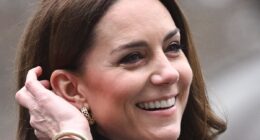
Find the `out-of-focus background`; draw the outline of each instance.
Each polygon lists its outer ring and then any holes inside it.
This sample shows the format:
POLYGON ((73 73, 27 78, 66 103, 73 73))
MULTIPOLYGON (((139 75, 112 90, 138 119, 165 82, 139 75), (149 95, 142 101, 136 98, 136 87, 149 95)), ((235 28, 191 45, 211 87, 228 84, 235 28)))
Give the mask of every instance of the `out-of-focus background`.
MULTIPOLYGON (((260 69, 260 0, 178 0, 181 6, 189 20, 195 43, 199 54, 208 88, 208 92, 212 103, 216 111, 228 120, 228 130, 218 139, 223 140, 259 140, 260 136, 260 100, 260 69)), ((0 97, 0 139, 7 140, 11 140, 15 139, 18 111, 14 98, 15 90, 15 65, 16 45, 27 20, 37 5, 38 0, 0 0, 0 88, 1 92, 0 97)))

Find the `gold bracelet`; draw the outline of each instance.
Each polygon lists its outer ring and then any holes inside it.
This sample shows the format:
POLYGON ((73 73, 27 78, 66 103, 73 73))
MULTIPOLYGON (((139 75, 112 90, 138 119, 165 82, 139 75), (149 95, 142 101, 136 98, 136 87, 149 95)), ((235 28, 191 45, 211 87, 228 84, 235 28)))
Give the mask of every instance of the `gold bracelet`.
POLYGON ((85 136, 77 132, 71 131, 62 131, 58 133, 51 139, 54 140, 58 140, 63 137, 66 136, 72 135, 77 137, 81 139, 82 140, 88 140, 85 136))

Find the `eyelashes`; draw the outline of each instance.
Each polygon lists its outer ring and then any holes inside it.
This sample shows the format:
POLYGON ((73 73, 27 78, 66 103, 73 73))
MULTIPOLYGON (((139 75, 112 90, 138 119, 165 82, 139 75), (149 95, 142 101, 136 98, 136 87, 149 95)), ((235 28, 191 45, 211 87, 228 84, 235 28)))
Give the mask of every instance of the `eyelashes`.
POLYGON ((139 52, 134 52, 132 53, 131 53, 122 58, 119 62, 121 64, 133 64, 138 62, 139 60, 144 59, 144 55, 139 52))
MULTIPOLYGON (((130 66, 134 66, 139 64, 139 63, 144 61, 148 56, 146 56, 146 54, 142 51, 134 51, 132 52, 131 52, 121 58, 118 63, 120 64, 118 65, 130 66)), ((178 57, 180 53, 179 53, 183 48, 184 50, 184 45, 176 43, 177 42, 174 42, 167 46, 164 50, 165 55, 168 57, 173 58, 178 57)))
POLYGON ((169 52, 173 53, 177 53, 183 49, 184 49, 184 45, 175 43, 173 43, 169 45, 164 51, 165 53, 169 52))

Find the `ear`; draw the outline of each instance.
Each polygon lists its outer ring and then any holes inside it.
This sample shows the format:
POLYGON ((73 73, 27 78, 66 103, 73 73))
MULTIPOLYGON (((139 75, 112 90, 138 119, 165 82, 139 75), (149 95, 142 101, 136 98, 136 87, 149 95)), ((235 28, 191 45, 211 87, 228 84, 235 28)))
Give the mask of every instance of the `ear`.
POLYGON ((85 96, 84 92, 78 91, 79 81, 79 80, 76 74, 65 70, 56 70, 52 73, 50 81, 53 91, 59 96, 63 98, 75 106, 75 107, 80 108, 86 104, 86 94, 85 96))

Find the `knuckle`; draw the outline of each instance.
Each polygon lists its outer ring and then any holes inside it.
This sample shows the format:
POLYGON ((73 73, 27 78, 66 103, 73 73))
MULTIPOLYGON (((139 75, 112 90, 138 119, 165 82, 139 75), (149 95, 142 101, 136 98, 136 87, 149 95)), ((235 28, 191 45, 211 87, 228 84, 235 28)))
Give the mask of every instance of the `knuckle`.
POLYGON ((34 111, 35 112, 39 110, 39 107, 36 105, 32 105, 31 111, 34 111))
POLYGON ((33 121, 37 122, 37 118, 38 120, 41 116, 43 109, 44 108, 39 107, 38 104, 34 104, 36 105, 31 105, 30 109, 29 110, 30 115, 33 121))
POLYGON ((37 99, 38 105, 42 107, 43 106, 50 101, 50 99, 47 95, 43 94, 42 96, 37 99))
POLYGON ((19 101, 21 97, 20 97, 22 93, 21 92, 20 90, 16 92, 15 96, 15 100, 18 101, 19 101))
POLYGON ((29 95, 26 95, 26 91, 25 93, 24 88, 23 88, 21 89, 20 90, 16 92, 15 96, 15 100, 16 100, 18 104, 19 102, 19 104, 24 106, 27 99, 26 97, 29 95))
POLYGON ((25 82, 25 87, 29 89, 33 86, 34 82, 31 80, 29 80, 25 82))
POLYGON ((36 128, 36 124, 37 125, 35 120, 33 116, 30 117, 30 122, 29 122, 32 127, 35 128, 36 128))

